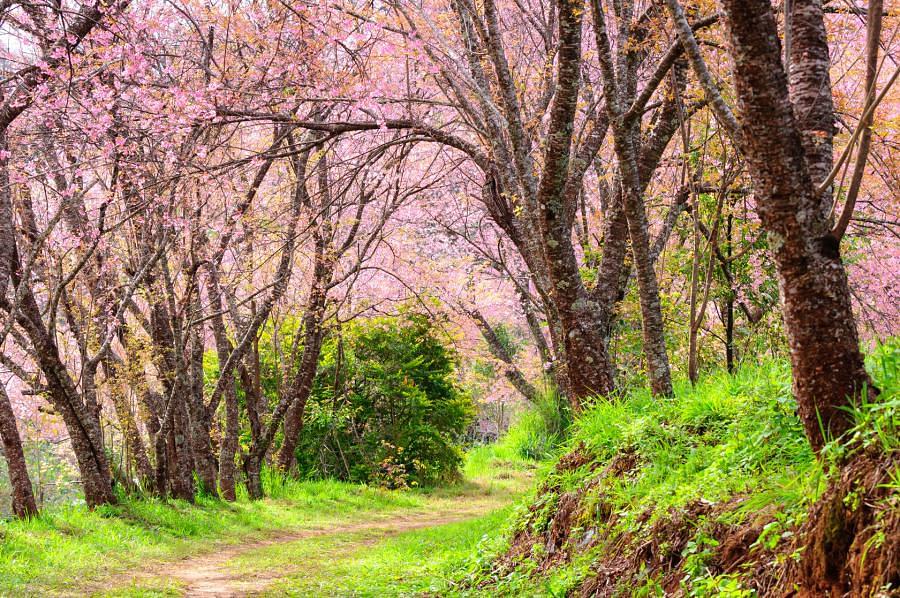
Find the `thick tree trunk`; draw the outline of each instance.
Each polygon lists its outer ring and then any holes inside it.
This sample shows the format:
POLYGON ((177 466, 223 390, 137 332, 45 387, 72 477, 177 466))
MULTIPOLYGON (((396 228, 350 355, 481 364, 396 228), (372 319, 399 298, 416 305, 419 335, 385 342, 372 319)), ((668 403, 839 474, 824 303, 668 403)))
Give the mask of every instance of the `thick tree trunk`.
POLYGON ((252 452, 245 457, 243 464, 246 480, 246 485, 249 497, 253 500, 258 500, 264 497, 261 476, 262 459, 252 452))
MULTIPOLYGON (((784 319, 791 352, 794 390, 806 432, 814 448, 820 450, 827 439, 846 432, 853 422, 845 409, 869 384, 861 353, 846 274, 839 253, 839 242, 827 232, 827 222, 823 221, 822 197, 818 194, 807 161, 808 139, 806 144, 788 94, 788 82, 781 63, 776 25, 771 4, 766 0, 723 0, 729 32, 742 134, 742 146, 755 186, 758 212, 777 265, 784 306, 784 319)), ((825 40, 820 6, 806 14, 806 26, 817 12, 820 30, 807 37, 794 34, 793 53, 802 55, 813 39, 825 40)), ((792 66, 795 80, 816 79, 795 71, 806 68, 796 60, 792 66)), ((817 145, 810 156, 816 173, 817 145)), ((830 95, 830 89, 819 89, 818 93, 830 95)))
POLYGON ((4 387, 0 384, 0 440, 2 444, 12 491, 12 511, 18 518, 25 518, 35 515, 38 511, 17 426, 16 419, 8 396, 4 387))
POLYGON ((544 252, 551 286, 550 292, 562 329, 571 404, 576 411, 580 410, 583 399, 593 396, 610 394, 614 388, 606 343, 604 317, 600 307, 585 289, 572 241, 572 226, 578 188, 567 185, 570 167, 573 124, 580 87, 581 67, 583 6, 571 0, 557 0, 559 41, 556 93, 550 109, 550 130, 545 146, 544 167, 537 196, 541 211, 541 228, 544 252))
POLYGON ((169 436, 169 468, 171 493, 173 497, 193 502, 195 493, 193 470, 193 454, 190 444, 189 418, 186 405, 187 401, 183 398, 175 397, 174 424, 169 436))
POLYGON ((593 291, 594 297, 603 308, 607 316, 606 329, 607 338, 611 336, 616 304, 622 299, 628 276, 629 268, 625 268, 625 260, 628 250, 628 227, 623 198, 620 193, 616 192, 609 197, 608 202, 604 215, 603 251, 597 278, 597 284, 593 291))
POLYGON ((154 454, 155 458, 154 477, 154 489, 158 497, 163 498, 168 497, 169 487, 168 481, 169 479, 168 469, 169 465, 169 457, 168 446, 169 434, 165 430, 166 426, 163 426, 162 431, 158 432, 154 439, 154 454))
MULTIPOLYGON (((824 26, 822 0, 792 0, 790 20, 790 65, 789 92, 810 178, 813 184, 818 185, 826 179, 833 166, 833 141, 835 130, 835 122, 830 73, 831 65, 826 31, 824 26)), ((823 228, 820 234, 825 234, 825 227, 830 227, 832 207, 832 193, 830 189, 820 195, 815 219, 823 228)))

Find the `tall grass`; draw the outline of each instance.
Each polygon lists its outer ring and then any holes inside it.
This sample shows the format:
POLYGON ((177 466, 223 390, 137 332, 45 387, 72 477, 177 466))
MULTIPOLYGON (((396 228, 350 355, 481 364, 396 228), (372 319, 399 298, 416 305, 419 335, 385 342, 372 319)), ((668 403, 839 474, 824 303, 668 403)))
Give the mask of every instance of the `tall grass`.
POLYGON ((499 443, 498 450, 507 450, 519 458, 539 461, 552 457, 567 439, 574 420, 572 412, 566 399, 551 385, 547 385, 539 395, 538 400, 523 411, 499 443))
MULTIPOLYGON (((880 393, 876 400, 862 400, 850 410, 857 424, 847 436, 829 443, 824 458, 817 458, 807 440, 792 393, 789 363, 774 359, 744 366, 732 375, 722 371, 706 376, 695 386, 679 381, 671 398, 655 398, 645 389, 631 389, 612 401, 597 401, 567 429, 568 438, 558 452, 580 451, 581 457, 562 468, 547 466, 547 478, 527 509, 520 509, 513 529, 528 532, 533 541, 529 555, 511 569, 499 570, 491 558, 467 567, 475 573, 458 572, 472 586, 490 588, 497 596, 527 593, 535 581, 531 574, 541 564, 550 531, 562 496, 579 501, 567 532, 577 554, 563 566, 540 571, 550 595, 576 594, 580 583, 606 559, 616 559, 624 551, 632 554, 668 525, 677 525, 690 537, 671 558, 683 558, 683 587, 693 595, 749 595, 737 574, 719 575, 705 564, 718 542, 713 535, 733 524, 762 520, 765 526, 757 544, 773 551, 799 527, 838 469, 836 461, 862 446, 873 446, 888 454, 900 450, 900 341, 894 339, 871 352, 866 365, 880 393), (625 455, 618 468, 608 466, 625 455), (708 590, 729 587, 733 593, 708 590), (589 540, 605 538, 594 546, 589 540)), ((884 484, 900 497, 900 470, 891 473, 884 484)), ((534 445, 514 440, 531 436, 518 432, 505 441, 519 448, 534 445)), ((638 595, 648 588, 620 587, 621 595, 638 595)), ((508 543, 494 542, 495 555, 508 549, 508 543)), ((656 579, 646 579, 648 585, 661 591, 656 579)))

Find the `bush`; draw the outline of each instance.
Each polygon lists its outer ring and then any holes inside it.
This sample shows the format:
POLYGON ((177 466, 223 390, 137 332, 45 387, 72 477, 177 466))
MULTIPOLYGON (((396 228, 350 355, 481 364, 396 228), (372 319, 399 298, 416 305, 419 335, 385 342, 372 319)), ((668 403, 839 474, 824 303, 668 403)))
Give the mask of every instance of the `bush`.
POLYGON ((411 485, 433 485, 455 477, 462 462, 462 451, 458 442, 475 413, 472 399, 460 391, 453 382, 457 356, 439 337, 438 322, 424 315, 408 313, 396 318, 375 318, 358 322, 335 332, 325 342, 296 457, 301 471, 306 477, 328 477, 395 487, 411 485))

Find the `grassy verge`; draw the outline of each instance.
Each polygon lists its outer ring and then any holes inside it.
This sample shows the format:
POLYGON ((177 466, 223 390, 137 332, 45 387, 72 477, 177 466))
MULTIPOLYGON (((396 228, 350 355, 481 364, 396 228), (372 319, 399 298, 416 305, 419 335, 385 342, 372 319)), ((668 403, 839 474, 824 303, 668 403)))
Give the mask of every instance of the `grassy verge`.
MULTIPOLYGON (((493 557, 459 569, 455 577, 470 588, 489 588, 494 595, 519 595, 534 592, 539 579, 544 594, 635 595, 747 596, 775 591, 801 560, 805 546, 799 543, 813 503, 820 499, 839 470, 831 453, 844 457, 845 445, 831 444, 824 460, 816 459, 804 435, 790 390, 790 373, 786 363, 772 362, 744 368, 732 376, 722 373, 708 377, 695 387, 681 383, 671 399, 658 399, 639 389, 618 400, 597 403, 575 422, 566 452, 546 474, 527 507, 518 510, 510 535, 492 540, 493 557)), ((869 368, 882 393, 878 403, 861 405, 853 412, 858 424, 852 444, 858 453, 874 449, 882 472, 867 491, 859 487, 842 500, 849 512, 861 501, 870 511, 864 539, 872 561, 877 550, 891 546, 891 522, 900 507, 900 384, 900 344, 882 347, 869 361, 869 368)))
MULTIPOLYGON (((81 506, 49 510, 30 521, 0 521, 0 595, 41 595, 77 592, 99 587, 103 582, 125 571, 146 568, 154 562, 173 560, 226 545, 243 543, 272 535, 311 529, 321 529, 364 520, 369 521, 399 513, 439 510, 450 503, 485 497, 509 497, 527 484, 520 463, 489 458, 467 467, 468 477, 452 487, 429 490, 392 491, 331 481, 267 481, 268 498, 260 501, 249 501, 244 497, 234 503, 201 498, 194 505, 183 502, 125 498, 119 505, 89 511, 81 506)), ((176 590, 164 581, 158 593, 164 595, 176 590)), ((153 595, 153 591, 135 590, 134 595, 153 595)))

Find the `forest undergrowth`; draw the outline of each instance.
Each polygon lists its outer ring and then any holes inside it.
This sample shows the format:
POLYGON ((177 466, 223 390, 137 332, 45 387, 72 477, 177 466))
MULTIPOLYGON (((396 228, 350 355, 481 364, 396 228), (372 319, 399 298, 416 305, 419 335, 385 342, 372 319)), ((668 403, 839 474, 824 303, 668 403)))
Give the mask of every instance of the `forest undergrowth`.
POLYGON ((857 406, 853 413, 857 426, 843 443, 832 441, 817 460, 796 414, 788 365, 777 360, 708 376, 695 386, 682 382, 671 399, 653 398, 647 390, 630 391, 616 401, 598 402, 576 421, 556 463, 512 518, 507 532, 487 540, 456 576, 465 593, 498 595, 595 596, 724 596, 791 595, 801 580, 821 595, 888 596, 900 586, 900 348, 895 341, 876 350, 866 363, 882 394, 877 402, 857 406))
MULTIPOLYGON (((52 509, 28 521, 6 521, 0 528, 0 596, 18 591, 47 592, 99 587, 124 572, 293 532, 315 529, 333 532, 286 543, 263 543, 228 560, 233 577, 264 578, 271 595, 365 596, 377 590, 384 595, 539 596, 741 596, 790 594, 794 582, 815 577, 822 592, 849 587, 859 595, 890 595, 900 584, 900 457, 900 344, 892 342, 870 355, 868 366, 882 397, 853 411, 858 425, 848 441, 829 443, 820 459, 811 449, 795 411, 788 365, 778 360, 709 375, 694 386, 682 382, 671 399, 658 399, 643 389, 626 392, 614 401, 598 401, 574 421, 553 395, 524 415, 498 443, 469 450, 461 483, 437 490, 387 490, 335 481, 292 481, 267 474, 265 500, 230 503, 200 497, 195 503, 123 497, 119 505, 90 510, 80 507, 52 509), (396 530, 378 528, 379 520, 450 512, 455 506, 482 499, 493 501, 483 515, 396 530), (539 483, 521 500, 537 468, 539 483)), ((183 589, 148 578, 148 583, 108 595, 182 595, 183 589)))

